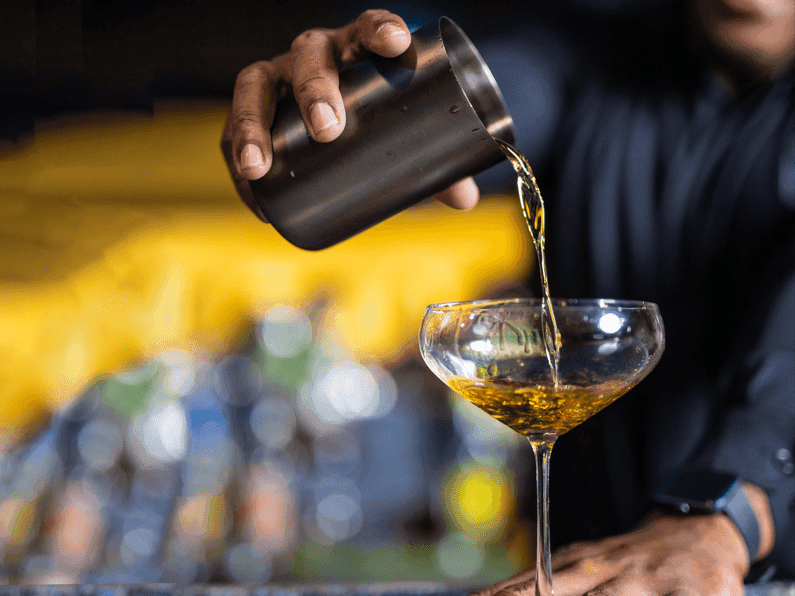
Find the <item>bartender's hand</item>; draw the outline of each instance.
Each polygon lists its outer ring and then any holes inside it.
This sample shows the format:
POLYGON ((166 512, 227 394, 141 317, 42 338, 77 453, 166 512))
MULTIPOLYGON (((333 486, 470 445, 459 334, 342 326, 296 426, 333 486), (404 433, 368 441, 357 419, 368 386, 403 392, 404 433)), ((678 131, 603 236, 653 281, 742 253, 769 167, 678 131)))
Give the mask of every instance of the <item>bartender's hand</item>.
MULTIPOLYGON (((231 110, 222 134, 222 150, 236 187, 242 199, 262 217, 255 205, 247 181, 259 179, 268 172, 272 164, 271 128, 277 103, 291 84, 304 122, 312 138, 320 142, 331 142, 341 134, 345 126, 346 116, 339 88, 338 71, 358 62, 370 52, 386 57, 397 57, 410 46, 410 32, 401 18, 385 10, 368 10, 347 26, 337 29, 317 29, 304 32, 293 41, 290 51, 271 60, 257 62, 243 69, 237 77, 231 110)), ((478 189, 472 177, 460 181, 435 197, 443 202, 458 209, 469 209, 477 203, 479 196, 478 189)))
MULTIPOLYGON (((596 542, 575 544, 560 550, 552 557, 554 596, 742 596, 744 579, 749 569, 748 555, 744 540, 731 521, 725 515, 711 515, 680 517, 655 513, 650 516, 633 532, 596 542)), ((764 490, 745 483, 745 488, 760 523, 760 560, 770 552, 774 542, 772 517, 764 490)), ((534 596, 535 569, 523 573, 478 592, 473 596, 534 596)))

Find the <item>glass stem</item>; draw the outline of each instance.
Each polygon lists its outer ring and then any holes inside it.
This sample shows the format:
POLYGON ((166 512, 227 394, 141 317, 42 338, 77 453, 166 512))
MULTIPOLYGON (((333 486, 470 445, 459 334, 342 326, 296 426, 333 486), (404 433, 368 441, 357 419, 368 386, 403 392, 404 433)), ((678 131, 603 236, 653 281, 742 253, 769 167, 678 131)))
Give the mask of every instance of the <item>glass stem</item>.
POLYGON ((537 505, 537 515, 536 526, 537 530, 536 553, 536 585, 535 592, 536 596, 553 596, 549 526, 549 466, 550 458, 555 439, 544 438, 540 439, 529 438, 535 457, 537 505))

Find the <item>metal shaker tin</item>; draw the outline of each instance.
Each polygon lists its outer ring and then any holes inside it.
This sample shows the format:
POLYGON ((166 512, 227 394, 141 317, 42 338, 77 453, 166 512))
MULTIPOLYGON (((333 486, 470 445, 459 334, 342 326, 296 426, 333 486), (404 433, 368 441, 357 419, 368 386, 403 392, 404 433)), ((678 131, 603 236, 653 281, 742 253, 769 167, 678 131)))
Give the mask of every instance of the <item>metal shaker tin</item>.
POLYGON ((513 123, 495 80, 471 41, 453 21, 443 16, 437 24, 413 32, 410 48, 397 58, 387 59, 376 56, 340 74, 340 88, 346 111, 346 127, 339 138, 329 143, 319 143, 310 138, 291 92, 277 110, 272 135, 274 157, 271 169, 264 177, 249 183, 254 196, 265 217, 284 238, 302 249, 317 250, 332 246, 380 222, 465 177, 478 173, 505 159, 493 137, 514 143, 513 123))

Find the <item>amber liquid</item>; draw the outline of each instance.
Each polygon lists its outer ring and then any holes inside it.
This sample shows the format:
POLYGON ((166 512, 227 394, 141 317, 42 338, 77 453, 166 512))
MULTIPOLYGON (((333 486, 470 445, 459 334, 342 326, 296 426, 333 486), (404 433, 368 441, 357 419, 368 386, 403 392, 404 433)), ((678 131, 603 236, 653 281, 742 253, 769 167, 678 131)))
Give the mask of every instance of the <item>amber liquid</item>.
POLYGON ((540 272, 542 296, 542 310, 541 314, 542 336, 545 348, 545 352, 551 368, 553 381, 555 386, 559 384, 558 367, 560 356, 560 334, 558 330, 550 297, 545 254, 545 212, 543 199, 531 168, 523 154, 510 144, 495 138, 498 145, 517 173, 517 187, 523 213, 532 238, 540 272))
POLYGON ((528 386, 520 381, 493 381, 456 377, 447 381, 449 387, 494 418, 521 434, 531 437, 555 438, 567 432, 612 403, 631 388, 631 384, 618 381, 611 381, 587 387, 563 385, 551 386, 528 386))
POLYGON ((517 173, 517 186, 522 209, 534 246, 540 274, 542 295, 541 332, 545 354, 552 373, 552 384, 548 386, 529 386, 520 380, 512 381, 490 381, 479 379, 453 378, 448 383, 450 387, 469 401, 493 417, 519 433, 532 437, 556 437, 572 429, 614 401, 630 388, 626 383, 611 382, 587 387, 563 385, 559 382, 559 365, 561 341, 550 296, 545 253, 545 211, 543 199, 531 167, 521 152, 508 143, 495 139, 517 173))

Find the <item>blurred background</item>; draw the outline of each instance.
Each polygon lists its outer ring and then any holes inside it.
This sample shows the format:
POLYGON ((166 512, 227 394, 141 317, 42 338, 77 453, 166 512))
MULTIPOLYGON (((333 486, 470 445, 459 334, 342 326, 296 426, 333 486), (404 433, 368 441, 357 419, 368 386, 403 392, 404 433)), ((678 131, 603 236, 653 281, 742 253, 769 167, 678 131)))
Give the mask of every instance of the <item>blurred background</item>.
MULTIPOLYGON (((343 25, 367 7, 359 3, 204 0, 166 4, 154 1, 43 0, 3 4, 0 13, 0 463, 0 580, 5 583, 233 582, 250 584, 284 579, 496 581, 532 562, 533 515, 524 509, 532 467, 525 443, 498 423, 449 393, 420 362, 415 341, 424 307, 430 303, 488 296, 527 278, 533 260, 516 197, 495 185, 475 211, 460 213, 426 202, 330 250, 309 254, 291 246, 245 208, 235 194, 218 147, 236 73, 247 64, 283 52, 306 27, 343 25)), ((386 4, 414 26, 444 13, 458 22, 475 42, 522 15, 585 21, 633 3, 584 0, 555 3, 503 0, 489 3, 386 4)))

